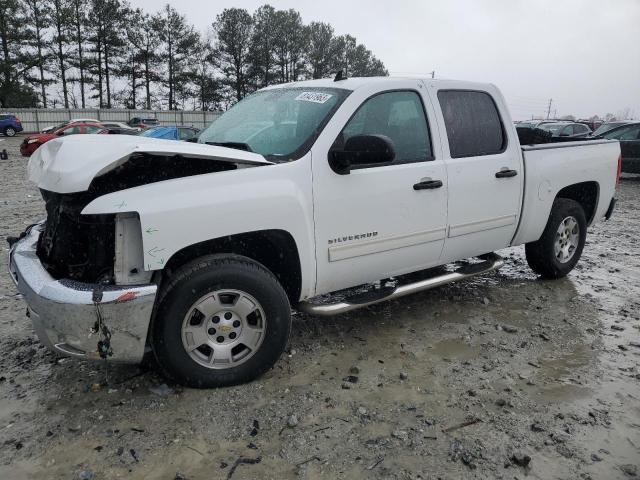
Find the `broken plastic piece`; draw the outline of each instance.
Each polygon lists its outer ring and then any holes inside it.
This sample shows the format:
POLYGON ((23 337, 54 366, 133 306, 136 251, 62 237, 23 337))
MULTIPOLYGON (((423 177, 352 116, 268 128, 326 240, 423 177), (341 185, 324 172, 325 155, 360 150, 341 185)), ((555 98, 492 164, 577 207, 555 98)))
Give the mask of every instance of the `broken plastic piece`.
POLYGON ((130 301, 135 299, 137 295, 137 293, 133 291, 129 291, 121 295, 116 299, 116 303, 120 303, 130 301))

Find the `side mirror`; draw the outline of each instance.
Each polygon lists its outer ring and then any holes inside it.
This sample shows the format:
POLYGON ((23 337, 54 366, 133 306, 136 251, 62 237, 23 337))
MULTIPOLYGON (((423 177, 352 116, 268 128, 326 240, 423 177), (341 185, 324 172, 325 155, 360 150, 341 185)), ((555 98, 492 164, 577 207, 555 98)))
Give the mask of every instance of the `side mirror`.
POLYGON ((357 167, 361 168, 391 163, 395 157, 395 150, 392 139, 384 135, 374 134, 365 134, 350 137, 346 142, 343 149, 333 149, 329 151, 329 163, 332 169, 337 173, 342 175, 349 174, 352 167, 357 167))
POLYGON ((64 136, 65 134, 65 132, 63 131, 61 131, 55 134, 58 136, 64 136))

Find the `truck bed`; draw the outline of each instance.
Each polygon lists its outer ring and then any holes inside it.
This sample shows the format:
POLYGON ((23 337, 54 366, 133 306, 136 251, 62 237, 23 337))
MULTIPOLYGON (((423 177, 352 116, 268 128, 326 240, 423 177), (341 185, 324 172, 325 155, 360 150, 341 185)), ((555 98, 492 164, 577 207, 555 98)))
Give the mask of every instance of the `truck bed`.
POLYGON ((584 140, 578 141, 551 143, 521 146, 525 173, 525 180, 522 211, 518 229, 511 244, 517 245, 537 240, 544 229, 554 200, 564 185, 574 185, 573 189, 581 189, 584 196, 593 196, 594 211, 586 212, 588 222, 592 223, 604 217, 615 192, 617 164, 620 153, 619 142, 611 140, 584 140))

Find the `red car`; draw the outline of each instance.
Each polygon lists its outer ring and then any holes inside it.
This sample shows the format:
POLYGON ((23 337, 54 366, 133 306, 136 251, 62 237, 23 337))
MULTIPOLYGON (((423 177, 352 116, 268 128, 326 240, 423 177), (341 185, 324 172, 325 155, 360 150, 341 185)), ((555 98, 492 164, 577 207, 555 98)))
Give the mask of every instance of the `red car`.
POLYGON ((55 138, 77 134, 100 134, 108 132, 103 125, 98 123, 84 122, 78 122, 70 124, 65 124, 57 127, 52 131, 48 133, 42 133, 31 135, 25 138, 20 147, 20 151, 23 156, 29 157, 43 144, 55 138))

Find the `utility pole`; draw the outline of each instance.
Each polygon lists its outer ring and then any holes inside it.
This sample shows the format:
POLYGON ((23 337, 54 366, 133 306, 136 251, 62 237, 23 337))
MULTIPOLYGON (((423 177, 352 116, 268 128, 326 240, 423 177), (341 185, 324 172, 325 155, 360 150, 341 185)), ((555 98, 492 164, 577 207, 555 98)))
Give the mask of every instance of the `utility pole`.
POLYGON ((547 115, 546 119, 548 120, 550 115, 552 102, 552 100, 550 97, 549 101, 547 115))

